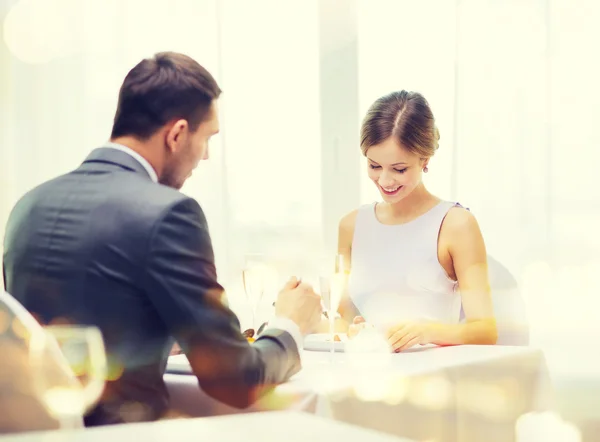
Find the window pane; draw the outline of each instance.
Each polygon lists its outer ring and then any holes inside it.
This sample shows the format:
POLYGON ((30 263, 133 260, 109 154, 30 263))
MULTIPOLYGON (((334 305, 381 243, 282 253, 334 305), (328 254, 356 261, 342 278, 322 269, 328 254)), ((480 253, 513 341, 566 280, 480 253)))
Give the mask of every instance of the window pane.
MULTIPOLYGON (((363 118, 369 106, 378 98, 390 92, 404 89, 422 93, 429 102, 441 135, 440 148, 430 163, 430 172, 425 178, 426 184, 432 192, 443 198, 450 198, 450 183, 454 130, 454 115, 455 3, 444 0, 430 0, 417 2, 410 0, 359 0, 359 83, 360 117, 363 118)), ((361 175, 362 188, 361 201, 367 203, 380 199, 377 190, 367 177, 365 162, 361 175)))
POLYGON ((228 283, 230 300, 242 298, 240 280, 244 252, 267 253, 272 265, 278 268, 282 280, 291 273, 306 275, 313 272, 314 256, 321 251, 321 190, 320 167, 318 19, 316 1, 299 1, 255 0, 250 2, 222 1, 222 34, 223 137, 225 153, 227 188, 230 262, 233 268, 228 283))

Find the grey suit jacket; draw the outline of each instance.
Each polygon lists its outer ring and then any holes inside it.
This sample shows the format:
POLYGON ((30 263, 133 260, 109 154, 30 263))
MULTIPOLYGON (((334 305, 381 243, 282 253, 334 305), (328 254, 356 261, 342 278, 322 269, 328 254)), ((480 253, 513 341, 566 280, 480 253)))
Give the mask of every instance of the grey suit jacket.
POLYGON ((186 354, 202 389, 215 398, 238 407, 246 407, 271 386, 286 380, 300 369, 298 350, 292 337, 286 331, 268 330, 251 346, 242 335, 238 319, 221 301, 223 290, 217 281, 213 251, 205 217, 196 201, 171 188, 154 183, 139 162, 124 152, 108 148, 101 148, 93 151, 77 170, 40 185, 25 195, 14 207, 6 227, 3 272, 6 289, 43 323, 65 322, 98 326, 104 335, 111 378, 100 403, 86 418, 87 426, 135 420, 153 420, 163 415, 169 404, 163 377, 169 352, 175 338, 186 354))

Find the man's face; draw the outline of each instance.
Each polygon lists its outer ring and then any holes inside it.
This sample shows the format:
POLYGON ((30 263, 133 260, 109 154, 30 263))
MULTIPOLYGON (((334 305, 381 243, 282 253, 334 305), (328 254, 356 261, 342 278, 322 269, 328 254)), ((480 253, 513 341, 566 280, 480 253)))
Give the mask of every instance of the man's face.
POLYGON ((190 132, 188 126, 178 135, 179 141, 182 145, 173 153, 167 161, 159 181, 163 184, 176 189, 180 189, 191 175, 201 160, 205 160, 209 158, 209 141, 211 137, 219 132, 219 128, 218 109, 216 100, 213 100, 205 118, 194 132, 190 132))

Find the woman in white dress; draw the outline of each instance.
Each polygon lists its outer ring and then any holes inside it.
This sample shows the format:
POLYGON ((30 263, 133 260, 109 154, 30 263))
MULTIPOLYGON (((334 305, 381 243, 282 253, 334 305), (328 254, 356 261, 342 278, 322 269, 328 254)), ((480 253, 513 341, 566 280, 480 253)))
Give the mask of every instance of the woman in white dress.
POLYGON ((368 162, 368 175, 380 192, 383 202, 365 205, 344 216, 340 222, 338 248, 350 273, 347 294, 339 309, 342 318, 351 323, 347 333, 351 336, 370 323, 384 332, 394 351, 401 351, 418 344, 494 344, 498 337, 492 310, 484 241, 475 217, 457 203, 444 201, 429 192, 422 181, 422 174, 428 172, 430 159, 438 148, 439 134, 431 109, 423 96, 416 92, 398 91, 380 98, 371 106, 363 121, 361 131, 361 149, 368 162))

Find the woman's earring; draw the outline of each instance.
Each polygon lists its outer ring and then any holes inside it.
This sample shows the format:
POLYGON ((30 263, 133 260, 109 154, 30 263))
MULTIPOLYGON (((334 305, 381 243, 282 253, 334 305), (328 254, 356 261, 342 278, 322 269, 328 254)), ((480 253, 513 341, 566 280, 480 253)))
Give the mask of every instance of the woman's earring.
POLYGON ((423 172, 426 173, 428 172, 428 167, 426 166, 423 168, 423 172))

